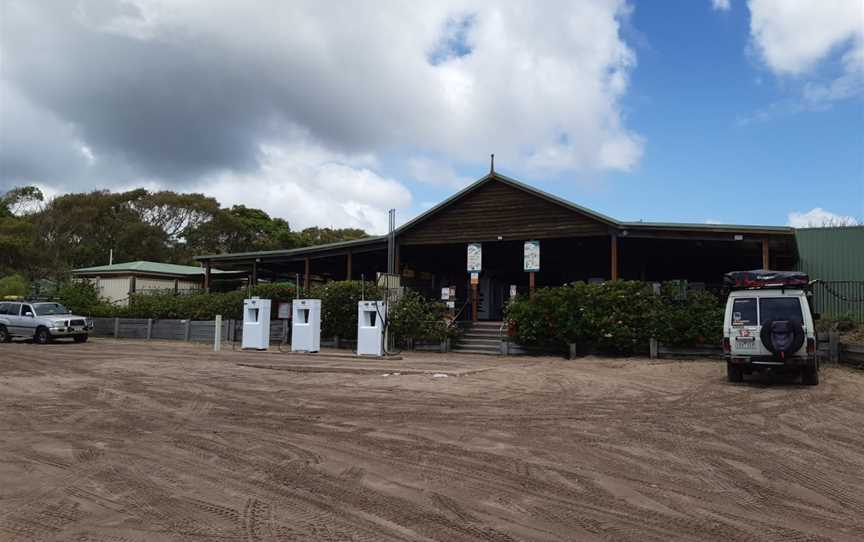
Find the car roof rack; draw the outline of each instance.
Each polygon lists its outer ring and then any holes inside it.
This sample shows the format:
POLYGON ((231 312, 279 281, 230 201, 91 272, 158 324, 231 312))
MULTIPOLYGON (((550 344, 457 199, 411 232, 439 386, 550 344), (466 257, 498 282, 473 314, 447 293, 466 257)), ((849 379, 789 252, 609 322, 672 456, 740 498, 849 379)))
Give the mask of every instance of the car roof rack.
POLYGON ((810 285, 809 276, 805 273, 797 271, 777 271, 761 269, 746 271, 734 271, 724 274, 724 286, 731 290, 783 289, 791 288, 796 289, 807 289, 810 285))

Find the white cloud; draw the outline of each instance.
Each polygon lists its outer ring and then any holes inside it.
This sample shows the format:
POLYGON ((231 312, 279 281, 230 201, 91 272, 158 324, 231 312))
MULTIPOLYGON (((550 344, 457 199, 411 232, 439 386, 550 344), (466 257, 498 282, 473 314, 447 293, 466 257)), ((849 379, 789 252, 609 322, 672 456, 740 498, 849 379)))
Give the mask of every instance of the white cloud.
POLYGON ((731 8, 730 0, 711 0, 712 8, 719 11, 727 11, 731 8))
POLYGON ((327 149, 376 155, 420 154, 469 165, 485 164, 489 152, 496 152, 509 171, 627 170, 639 163, 644 141, 626 126, 620 105, 637 59, 620 34, 621 21, 631 10, 625 0, 550 0, 541 6, 532 1, 451 0, 389 3, 386 8, 374 0, 345 3, 337 8, 317 1, 143 0, 83 0, 69 4, 33 1, 12 3, 4 14, 4 77, 37 105, 73 126, 89 151, 81 157, 109 163, 111 158, 125 160, 128 174, 184 183, 225 168, 245 172, 254 169, 258 146, 282 137, 283 125, 300 125, 327 149))
POLYGON ((364 165, 368 158, 333 153, 306 141, 294 141, 277 146, 269 145, 262 148, 261 171, 248 174, 225 172, 211 176, 193 188, 215 197, 224 205, 240 204, 262 209, 272 216, 287 218, 294 230, 311 226, 334 227, 357 227, 372 233, 385 233, 387 228, 387 208, 407 209, 411 204, 411 194, 404 186, 395 180, 382 177, 364 165))
POLYGON ((750 27, 752 44, 767 67, 778 76, 792 77, 803 85, 802 98, 811 105, 852 97, 864 92, 864 3, 860 0, 750 0, 751 23, 750 27), (824 67, 826 60, 837 58, 837 66, 824 67))
POLYGON ((476 179, 460 175, 456 171, 453 167, 444 161, 421 157, 414 157, 408 160, 408 167, 410 176, 415 180, 423 183, 449 187, 456 189, 462 189, 476 179))
POLYGON ((860 48, 864 37, 864 4, 859 0, 836 0, 832 1, 818 0, 750 0, 749 5, 751 13, 751 35, 769 69, 781 74, 801 74, 811 69, 835 48, 842 46, 860 48))
POLYGON ((788 215, 788 225, 796 228, 819 227, 842 226, 855 225, 859 223, 854 217, 839 214, 831 212, 819 207, 806 212, 790 212, 788 215))

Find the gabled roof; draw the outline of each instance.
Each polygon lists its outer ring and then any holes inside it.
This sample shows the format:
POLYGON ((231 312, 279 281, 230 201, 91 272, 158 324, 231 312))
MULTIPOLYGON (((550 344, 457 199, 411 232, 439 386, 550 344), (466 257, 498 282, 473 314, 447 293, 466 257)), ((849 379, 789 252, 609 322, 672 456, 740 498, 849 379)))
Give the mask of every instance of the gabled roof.
MULTIPOLYGON (((129 262, 75 269, 71 274, 116 274, 120 273, 139 274, 175 275, 178 276, 200 276, 204 274, 204 269, 196 266, 188 266, 147 261, 135 261, 129 262)), ((221 274, 227 272, 219 270, 211 270, 211 273, 221 274)))
POLYGON ((395 230, 397 235, 411 228, 454 203, 458 200, 492 181, 496 180, 530 194, 578 213, 582 214, 611 226, 619 226, 619 222, 612 218, 587 208, 583 207, 551 194, 496 172, 490 173, 433 207, 404 224, 395 230))
MULTIPOLYGON (((490 182, 497 181, 524 192, 528 195, 542 199, 616 229, 696 231, 706 233, 740 233, 762 235, 793 235, 794 228, 782 226, 668 223, 650 222, 627 222, 618 220, 493 171, 431 208, 398 227, 395 231, 397 237, 425 221, 490 182)), ((386 246, 387 236, 383 235, 348 241, 292 249, 196 256, 195 260, 216 262, 221 261, 246 261, 258 258, 283 259, 330 252, 338 254, 356 247, 366 246, 370 248, 375 245, 386 246)))

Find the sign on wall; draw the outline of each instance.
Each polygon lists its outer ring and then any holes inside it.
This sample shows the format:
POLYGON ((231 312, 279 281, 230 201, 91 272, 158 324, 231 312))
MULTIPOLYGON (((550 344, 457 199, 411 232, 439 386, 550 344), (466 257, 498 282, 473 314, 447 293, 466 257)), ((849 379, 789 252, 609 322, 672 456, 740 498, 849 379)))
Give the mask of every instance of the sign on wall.
POLYGON ((469 243, 467 246, 467 272, 480 272, 482 269, 482 245, 479 243, 469 243))
POLYGON ((277 309, 278 319, 291 319, 292 307, 291 303, 284 302, 280 302, 277 309))
POLYGON ((441 289, 441 299, 445 301, 446 301, 450 299, 450 291, 449 287, 445 287, 441 289))
POLYGON ((529 272, 536 272, 540 270, 540 241, 526 241, 524 245, 524 271, 529 272))

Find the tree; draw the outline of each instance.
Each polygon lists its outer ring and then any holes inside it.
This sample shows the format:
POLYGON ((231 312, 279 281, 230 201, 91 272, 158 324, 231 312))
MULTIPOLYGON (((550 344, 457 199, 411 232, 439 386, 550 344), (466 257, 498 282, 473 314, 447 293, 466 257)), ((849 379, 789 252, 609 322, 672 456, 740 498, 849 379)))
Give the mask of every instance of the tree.
POLYGON ((314 227, 310 227, 302 230, 299 234, 299 238, 298 242, 299 246, 308 246, 325 244, 358 239, 368 237, 367 233, 361 229, 351 228, 338 229, 314 227))
POLYGON ((198 253, 219 253, 285 249, 299 247, 297 237, 291 231, 288 222, 282 219, 272 218, 264 211, 235 204, 231 209, 222 209, 208 222, 203 224, 193 231, 189 232, 187 239, 189 246, 198 253))
POLYGON ((41 190, 35 186, 24 186, 14 188, 5 193, 0 199, 0 217, 5 217, 21 215, 39 211, 44 200, 44 196, 41 190))

